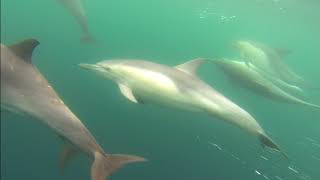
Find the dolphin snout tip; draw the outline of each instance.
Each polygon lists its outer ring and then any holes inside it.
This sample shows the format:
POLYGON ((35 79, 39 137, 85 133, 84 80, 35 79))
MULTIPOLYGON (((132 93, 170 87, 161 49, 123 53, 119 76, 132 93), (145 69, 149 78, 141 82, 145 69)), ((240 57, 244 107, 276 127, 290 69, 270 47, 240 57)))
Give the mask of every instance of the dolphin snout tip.
POLYGON ((96 65, 84 63, 81 63, 77 65, 80 67, 86 69, 92 69, 96 68, 96 65))

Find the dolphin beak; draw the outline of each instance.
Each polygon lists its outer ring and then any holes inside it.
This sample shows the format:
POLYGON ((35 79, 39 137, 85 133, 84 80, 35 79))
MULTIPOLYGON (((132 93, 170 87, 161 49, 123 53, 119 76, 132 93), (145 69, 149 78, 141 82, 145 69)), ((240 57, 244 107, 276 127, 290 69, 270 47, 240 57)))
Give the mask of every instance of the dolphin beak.
POLYGON ((94 70, 100 67, 94 64, 91 64, 81 63, 78 65, 82 68, 90 70, 94 70))

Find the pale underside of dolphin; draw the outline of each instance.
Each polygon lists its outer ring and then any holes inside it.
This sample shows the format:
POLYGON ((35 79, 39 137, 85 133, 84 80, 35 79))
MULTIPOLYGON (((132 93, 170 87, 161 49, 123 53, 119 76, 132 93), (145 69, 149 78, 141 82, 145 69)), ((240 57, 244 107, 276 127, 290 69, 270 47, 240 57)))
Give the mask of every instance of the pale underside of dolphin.
POLYGON ((307 102, 296 97, 287 92, 276 85, 271 81, 257 71, 253 64, 250 64, 249 67, 245 61, 224 59, 222 60, 217 60, 213 61, 229 78, 231 80, 237 84, 241 86, 245 87, 261 95, 274 100, 287 103, 304 105, 312 107, 319 109, 320 106, 307 102))
POLYGON ((65 141, 65 147, 62 152, 60 161, 62 169, 75 152, 82 152, 94 160, 91 170, 91 180, 104 180, 113 172, 125 164, 132 162, 145 161, 145 159, 137 156, 110 154, 107 155, 88 130, 71 110, 67 107, 44 77, 32 63, 31 58, 33 50, 39 43, 37 40, 29 39, 8 47, 1 43, 1 107, 12 112, 20 112, 20 114, 27 115, 33 117, 49 127, 60 137, 65 141))
POLYGON ((240 51, 241 58, 248 62, 252 63, 253 65, 271 76, 274 76, 294 86, 305 86, 306 82, 301 76, 296 73, 284 62, 284 58, 285 54, 269 47, 261 43, 250 41, 239 41, 235 43, 236 48, 240 51))
POLYGON ((82 30, 83 34, 81 38, 81 41, 84 42, 91 42, 95 41, 92 35, 89 30, 88 25, 88 23, 86 13, 82 3, 81 0, 56 0, 59 2, 68 10, 75 19, 80 26, 82 30))
POLYGON ((164 65, 142 60, 109 60, 100 62, 96 64, 80 64, 81 67, 92 71, 104 77, 112 80, 117 83, 120 89, 121 93, 131 101, 137 103, 146 103, 162 105, 168 107, 172 107, 190 111, 194 111, 203 112, 237 126, 246 131, 258 137, 263 146, 267 146, 276 150, 280 151, 279 146, 271 140, 257 122, 250 114, 218 92, 199 78, 196 74, 197 68, 207 60, 202 59, 196 59, 174 67, 164 65))

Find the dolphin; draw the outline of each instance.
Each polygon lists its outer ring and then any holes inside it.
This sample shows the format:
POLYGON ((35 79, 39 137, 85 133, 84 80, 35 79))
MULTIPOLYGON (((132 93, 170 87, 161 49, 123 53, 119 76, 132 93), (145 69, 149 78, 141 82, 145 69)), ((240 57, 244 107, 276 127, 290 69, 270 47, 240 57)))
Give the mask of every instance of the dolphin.
POLYGON ((279 50, 273 49, 264 44, 258 42, 248 41, 238 41, 233 44, 240 52, 241 58, 248 62, 252 63, 253 65, 271 76, 276 77, 294 86, 305 86, 306 84, 304 78, 299 75, 292 70, 288 65, 284 63, 283 56, 287 53, 280 52, 279 50))
POLYGON ((237 60, 221 59, 223 60, 215 60, 213 61, 216 65, 218 67, 234 82, 235 82, 241 86, 247 87, 249 89, 261 95, 274 100, 287 103, 296 104, 300 104, 320 109, 319 105, 312 104, 298 98, 292 95, 276 85, 271 81, 254 69, 258 69, 253 65, 247 66, 246 62, 241 61, 237 60))
POLYGON ((95 41, 93 37, 89 31, 87 19, 85 11, 83 6, 81 0, 56 0, 59 2, 73 15, 80 26, 83 32, 81 39, 82 42, 90 42, 95 41))
POLYGON ((205 59, 197 59, 172 67, 165 65, 143 60, 118 59, 114 60, 107 60, 99 62, 95 64, 78 64, 83 68, 87 69, 113 81, 118 84, 121 92, 126 98, 135 103, 145 103, 156 104, 168 107, 177 108, 184 110, 199 112, 203 112, 235 125, 248 132, 258 137, 262 145, 281 152, 279 146, 270 138, 267 135, 256 120, 247 112, 237 105, 225 97, 199 78, 196 73, 199 66, 208 61, 205 59))
POLYGON ((33 50, 40 43, 34 39, 28 39, 10 46, 1 45, 1 107, 12 112, 15 112, 33 117, 49 127, 60 137, 64 140, 65 146, 62 152, 60 161, 62 169, 69 159, 77 152, 82 152, 94 160, 91 169, 91 180, 104 180, 120 167, 128 163, 142 161, 146 160, 141 157, 128 155, 114 154, 106 154, 102 148, 76 115, 69 109, 59 97, 52 87, 32 63, 31 58, 33 50))

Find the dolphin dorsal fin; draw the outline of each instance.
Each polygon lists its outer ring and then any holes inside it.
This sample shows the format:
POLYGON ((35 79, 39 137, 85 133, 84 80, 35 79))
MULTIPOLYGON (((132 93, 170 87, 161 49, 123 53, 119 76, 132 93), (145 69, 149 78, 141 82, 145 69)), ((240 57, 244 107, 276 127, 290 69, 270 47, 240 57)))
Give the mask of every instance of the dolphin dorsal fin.
POLYGON ((132 102, 137 103, 139 102, 133 94, 131 89, 127 86, 123 84, 119 83, 118 85, 122 94, 128 99, 132 102))
POLYGON ((206 62, 206 59, 202 58, 199 58, 191 60, 179 65, 175 66, 175 68, 180 70, 184 72, 192 75, 196 75, 198 69, 202 64, 206 62))
POLYGON ((12 52, 23 60, 29 63, 32 63, 32 61, 31 59, 33 51, 38 44, 39 46, 39 41, 35 39, 27 39, 23 41, 13 45, 9 46, 9 48, 12 52))

